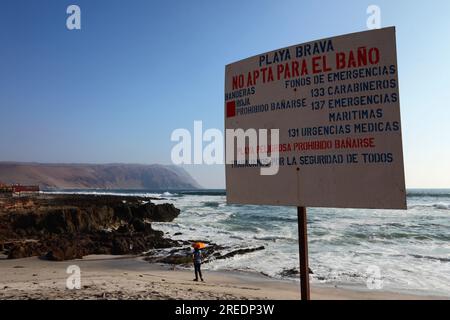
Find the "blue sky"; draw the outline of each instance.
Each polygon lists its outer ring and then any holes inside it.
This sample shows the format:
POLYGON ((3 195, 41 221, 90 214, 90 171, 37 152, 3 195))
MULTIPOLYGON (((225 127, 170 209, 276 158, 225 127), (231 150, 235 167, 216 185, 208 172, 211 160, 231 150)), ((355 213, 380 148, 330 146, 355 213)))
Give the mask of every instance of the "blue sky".
MULTIPOLYGON (((37 1, 1 0, 0 5, 0 39, 2 44, 0 52, 0 161, 75 162, 98 163, 124 162, 141 163, 170 163, 171 133, 176 128, 193 129, 193 120, 202 120, 205 128, 223 128, 223 110, 224 66, 228 63, 270 50, 330 36, 366 30, 367 6, 374 3, 381 8, 381 25, 397 27, 398 57, 403 136, 407 187, 450 187, 450 61, 450 1, 440 1, 339 1, 260 0, 240 1, 165 1, 41 0, 37 1), (82 30, 70 31, 66 28, 66 7, 71 4, 80 5, 82 14, 82 30)), ((199 166, 186 168, 206 187, 224 187, 223 166, 199 166)))

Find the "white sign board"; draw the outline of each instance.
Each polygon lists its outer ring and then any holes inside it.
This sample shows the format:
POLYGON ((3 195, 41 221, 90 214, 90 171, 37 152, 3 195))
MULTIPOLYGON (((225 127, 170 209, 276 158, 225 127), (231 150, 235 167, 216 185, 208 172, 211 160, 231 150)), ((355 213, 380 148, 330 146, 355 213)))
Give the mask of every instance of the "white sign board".
MULTIPOLYGON (((226 66, 225 89, 225 129, 279 129, 279 144, 258 141, 257 150, 277 148, 279 169, 276 175, 261 175, 260 166, 251 164, 247 161, 236 161, 226 164, 227 203, 305 206, 310 207, 379 208, 406 209, 406 202, 401 134, 395 28, 391 27, 324 39, 269 52, 236 62, 226 66)), ((255 151, 248 147, 237 151, 248 155, 255 151)))

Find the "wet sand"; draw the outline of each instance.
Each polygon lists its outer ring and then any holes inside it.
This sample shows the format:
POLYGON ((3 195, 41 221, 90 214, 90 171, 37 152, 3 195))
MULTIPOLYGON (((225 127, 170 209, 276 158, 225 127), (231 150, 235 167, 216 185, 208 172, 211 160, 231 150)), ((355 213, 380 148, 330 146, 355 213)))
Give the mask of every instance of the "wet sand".
MULTIPOLYGON (((204 271, 205 282, 193 282, 193 272, 189 270, 173 270, 168 266, 153 264, 144 261, 139 257, 88 256, 81 260, 54 262, 33 258, 10 260, 0 257, 0 299, 159 299, 289 299, 299 299, 299 291, 298 282, 278 280, 255 274, 242 272, 204 271), (81 289, 70 290, 66 288, 66 282, 70 274, 66 273, 69 265, 77 265, 81 271, 81 289)), ((354 290, 313 285, 311 299, 440 299, 443 297, 410 295, 378 291, 354 290)))

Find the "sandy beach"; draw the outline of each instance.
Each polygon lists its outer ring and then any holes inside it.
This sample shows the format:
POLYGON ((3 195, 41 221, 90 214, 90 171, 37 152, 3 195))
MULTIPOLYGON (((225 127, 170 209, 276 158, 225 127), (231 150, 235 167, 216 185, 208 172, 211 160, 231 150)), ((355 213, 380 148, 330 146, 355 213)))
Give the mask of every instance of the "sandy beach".
MULTIPOLYGON (((84 259, 60 262, 52 262, 35 258, 8 260, 0 256, 0 271, 2 275, 0 282, 0 299, 148 299, 152 300, 167 299, 299 299, 298 282, 277 280, 255 274, 240 272, 222 272, 205 271, 205 283, 192 281, 193 275, 189 270, 173 270, 166 266, 148 263, 139 257, 125 256, 89 256, 84 259), (81 270, 81 289, 70 290, 66 288, 66 281, 69 276, 66 271, 69 265, 78 265, 81 270)), ((332 288, 312 285, 312 299, 428 299, 438 299, 441 297, 409 295, 377 291, 351 290, 340 288, 332 288)))

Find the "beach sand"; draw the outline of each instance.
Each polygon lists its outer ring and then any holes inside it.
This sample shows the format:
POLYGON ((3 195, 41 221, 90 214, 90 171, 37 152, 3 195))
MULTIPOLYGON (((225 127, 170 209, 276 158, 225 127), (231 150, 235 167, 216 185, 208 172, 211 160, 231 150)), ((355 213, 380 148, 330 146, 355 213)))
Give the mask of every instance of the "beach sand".
MULTIPOLYGON (((89 256, 84 259, 60 262, 52 262, 35 258, 8 260, 0 256, 0 299, 192 299, 196 300, 215 299, 300 299, 298 282, 277 280, 256 274, 242 272, 204 271, 205 282, 193 282, 193 271, 173 269, 167 266, 147 263, 140 257, 120 256, 89 256), (76 265, 80 267, 81 273, 81 289, 70 290, 66 288, 66 280, 70 275, 65 272, 69 265, 76 265)), ((378 291, 354 290, 313 285, 311 299, 439 299, 439 297, 410 295, 378 291)))

